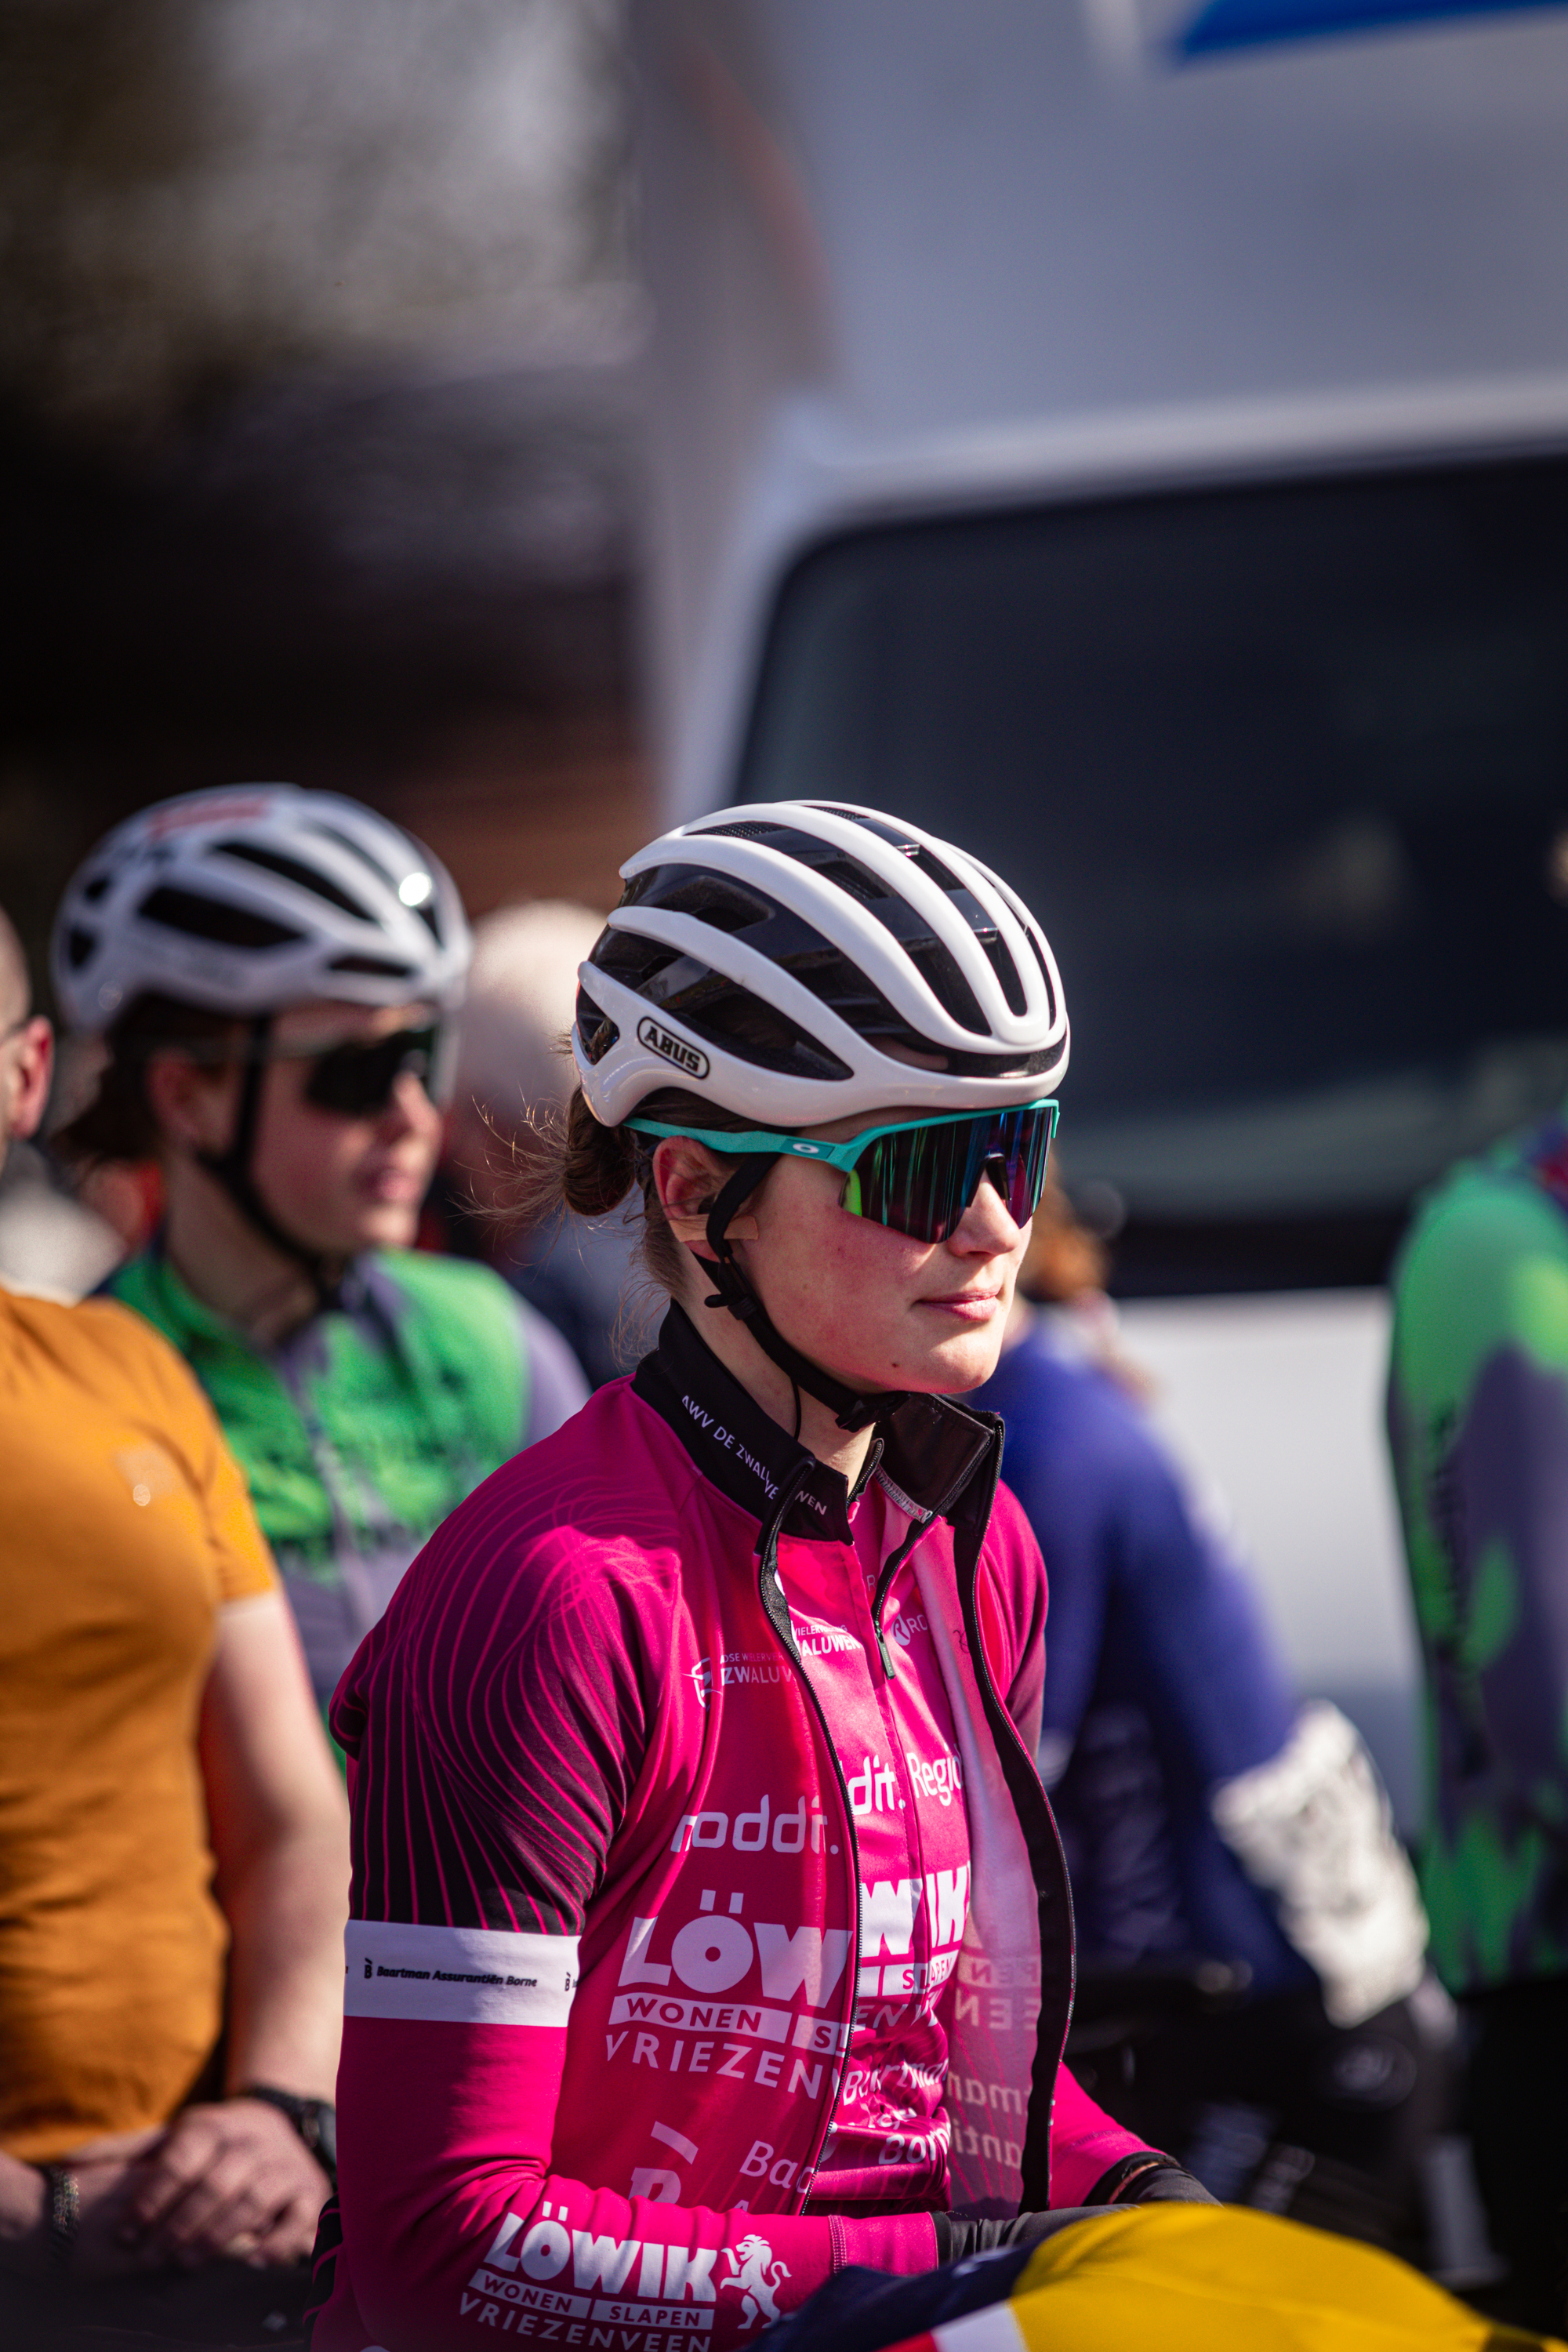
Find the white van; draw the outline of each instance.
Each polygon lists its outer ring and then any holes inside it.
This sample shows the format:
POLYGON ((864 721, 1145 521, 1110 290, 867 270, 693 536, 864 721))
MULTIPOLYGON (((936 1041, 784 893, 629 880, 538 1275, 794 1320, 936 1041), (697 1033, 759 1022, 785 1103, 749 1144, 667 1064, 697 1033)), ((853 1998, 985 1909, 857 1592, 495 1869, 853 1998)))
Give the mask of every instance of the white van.
POLYGON ((1568 1095, 1568 17, 1552 9, 1467 16, 1365 0, 640 0, 643 248, 653 298, 651 639, 668 816, 750 798, 827 793, 890 807, 961 840, 1018 883, 1058 949, 1076 1033, 1059 1143, 1068 1180, 1119 1232, 1129 1343, 1160 1375, 1173 1428, 1226 1490, 1302 1681, 1359 1719, 1415 1826, 1415 1654, 1381 1433, 1387 1261, 1413 1194, 1454 1158, 1568 1095))

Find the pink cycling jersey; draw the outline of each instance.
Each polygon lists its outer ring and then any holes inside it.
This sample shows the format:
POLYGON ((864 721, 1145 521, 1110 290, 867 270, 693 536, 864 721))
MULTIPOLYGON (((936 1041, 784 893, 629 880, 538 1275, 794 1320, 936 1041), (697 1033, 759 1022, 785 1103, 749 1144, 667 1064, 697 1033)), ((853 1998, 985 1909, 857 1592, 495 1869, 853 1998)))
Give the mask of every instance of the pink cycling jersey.
POLYGON ((340 1685, 332 1722, 352 1762, 354 1869, 339 2095, 340 2197, 324 2216, 315 2352, 421 2352, 515 2335, 614 2352, 731 2346, 796 2305, 844 2262, 915 2272, 935 2260, 932 2207, 970 2214, 1084 2202, 1140 2150, 1059 2066, 1071 1997, 1070 1904, 1056 1832, 1032 1761, 1043 1674, 1044 1572, 1021 1514, 996 1484, 998 1426, 942 1399, 914 1399, 882 1428, 860 1498, 771 1422, 672 1309, 654 1356, 475 1492, 436 1534, 340 1685))

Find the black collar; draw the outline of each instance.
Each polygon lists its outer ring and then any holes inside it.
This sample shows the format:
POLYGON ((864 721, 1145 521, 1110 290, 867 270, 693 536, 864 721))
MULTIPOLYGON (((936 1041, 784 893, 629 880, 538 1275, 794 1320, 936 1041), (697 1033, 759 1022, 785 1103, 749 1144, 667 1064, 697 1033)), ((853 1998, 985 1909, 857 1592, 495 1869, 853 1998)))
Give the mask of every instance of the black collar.
MULTIPOLYGON (((700 1473, 749 1514, 765 1525, 785 1486, 798 1479, 798 1494, 780 1532, 845 1542, 850 1541, 849 1507, 854 1498, 843 1475, 820 1462, 767 1414, 707 1346, 682 1308, 672 1303, 659 1331, 657 1347, 638 1364, 633 1391, 660 1414, 679 1435, 700 1473)), ((973 1413, 947 1398, 919 1395, 877 1428, 857 1493, 879 1468, 900 1500, 914 1504, 918 1511, 957 1519, 987 1457, 1000 1451, 1000 1424, 994 1416, 973 1413)), ((991 1480, 980 1479, 988 1507, 991 1480)))

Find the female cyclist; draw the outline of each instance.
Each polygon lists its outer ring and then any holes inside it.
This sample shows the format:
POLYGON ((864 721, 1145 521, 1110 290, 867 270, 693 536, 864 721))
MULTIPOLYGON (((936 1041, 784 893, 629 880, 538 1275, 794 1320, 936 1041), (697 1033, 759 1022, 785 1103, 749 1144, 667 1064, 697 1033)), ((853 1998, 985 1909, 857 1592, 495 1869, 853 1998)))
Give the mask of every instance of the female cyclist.
POLYGON ((341 2206, 324 2215, 317 2352, 479 2344, 509 2333, 594 2347, 729 2346, 793 2307, 844 2262, 908 2272, 1047 2224, 1044 2209, 1205 2192, 1091 2105, 1059 2064, 1071 1997, 1071 1911, 1058 1843, 1032 1760, 1041 1701, 1045 1580, 1026 1524, 998 1482, 1001 1425, 949 1401, 993 1370, 1053 1128, 1068 1033, 1051 950, 1019 899, 976 861, 910 826, 857 807, 784 803, 713 815, 660 838, 624 867, 627 888, 582 972, 572 1045, 578 1076, 556 1182, 570 1207, 598 1215, 637 1195, 647 1264, 671 1299, 655 1351, 554 1436, 492 1476, 437 1533, 342 1683, 331 1719, 351 1760, 355 1844, 340 2105, 341 2206))
POLYGON ((587 1393, 564 1342, 487 1269, 409 1250, 439 1142, 453 1026, 470 956, 469 933, 455 885, 425 847, 368 809, 339 796, 268 784, 197 793, 142 811, 99 844, 68 887, 57 919, 53 961, 56 996, 76 1032, 102 1039, 107 1059, 98 1095, 59 1140, 68 1154, 115 1160, 155 1160, 162 1171, 165 1219, 151 1247, 110 1277, 107 1292, 155 1325, 192 1364, 247 1475, 258 1517, 278 1559, 321 1707, 405 1568, 448 1510, 521 1445, 562 1425, 587 1393))

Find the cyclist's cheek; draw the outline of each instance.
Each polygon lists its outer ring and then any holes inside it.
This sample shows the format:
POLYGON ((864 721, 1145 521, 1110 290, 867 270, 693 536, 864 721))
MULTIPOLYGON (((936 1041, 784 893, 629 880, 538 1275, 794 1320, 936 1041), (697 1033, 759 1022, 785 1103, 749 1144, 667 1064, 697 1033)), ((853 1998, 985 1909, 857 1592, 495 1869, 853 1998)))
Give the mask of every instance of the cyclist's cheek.
POLYGON ((414 1078, 401 1079, 398 1095, 379 1118, 347 1118, 311 1105, 303 1098, 304 1064, 284 1061, 268 1070, 254 1162, 254 1174, 264 1199, 286 1227, 322 1251, 350 1254, 366 1247, 403 1246, 413 1238, 418 1210, 432 1176, 439 1138, 439 1118, 414 1078))

